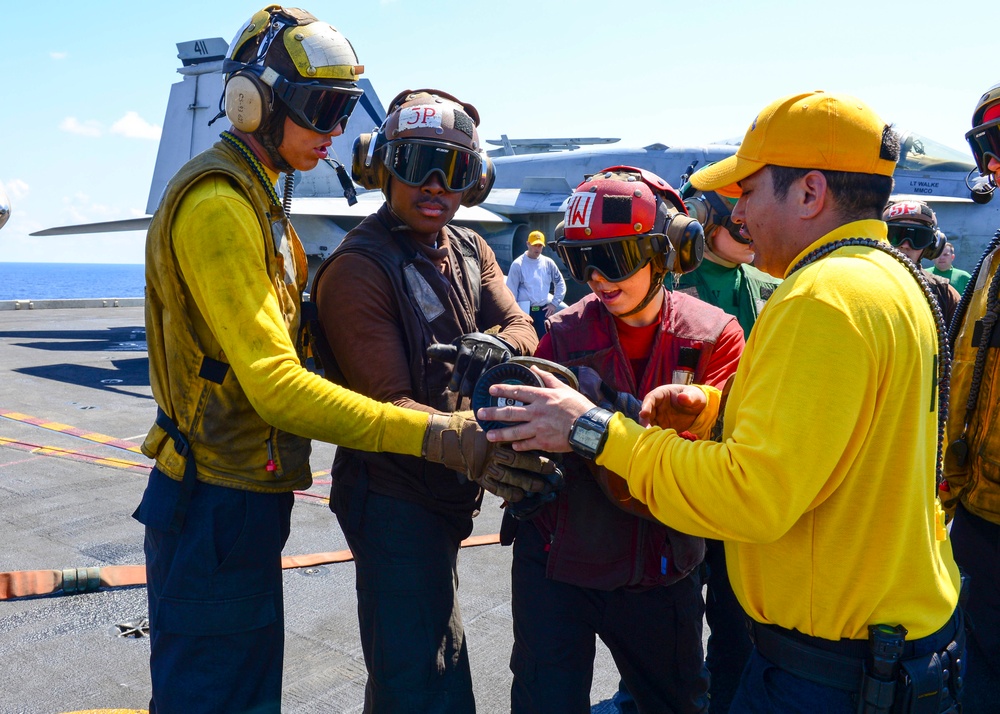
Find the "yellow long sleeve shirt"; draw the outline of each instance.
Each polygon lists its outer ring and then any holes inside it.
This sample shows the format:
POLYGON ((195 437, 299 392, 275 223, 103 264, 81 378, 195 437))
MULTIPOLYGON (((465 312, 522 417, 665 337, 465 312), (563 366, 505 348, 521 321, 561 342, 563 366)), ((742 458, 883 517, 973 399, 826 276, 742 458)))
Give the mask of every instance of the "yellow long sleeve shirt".
MULTIPOLYGON (((682 532, 725 540, 729 575, 738 600, 753 619, 829 639, 866 638, 868 624, 904 624, 911 639, 926 636, 944 626, 957 604, 959 576, 949 544, 939 523, 934 479, 937 435, 936 370, 937 339, 931 313, 916 280, 890 256, 867 247, 845 247, 787 277, 764 307, 747 344, 725 408, 723 443, 680 439, 673 430, 644 429, 618 415, 611 422, 608 442, 597 462, 627 477, 631 491, 659 520, 682 532)), ((832 231, 801 253, 792 264, 823 244, 847 237, 887 238, 885 223, 859 220, 832 231)))
MULTIPOLYGON (((270 276, 258 219, 246 196, 221 174, 212 174, 195 181, 183 196, 175 212, 171 230, 173 249, 188 307, 186 315, 206 356, 226 361, 259 416, 272 427, 304 437, 365 450, 420 455, 428 415, 369 399, 311 373, 301 365, 290 332, 298 326, 285 323, 289 309, 283 306, 270 276)), ((290 237, 296 246, 284 259, 292 262, 298 239, 290 237)))

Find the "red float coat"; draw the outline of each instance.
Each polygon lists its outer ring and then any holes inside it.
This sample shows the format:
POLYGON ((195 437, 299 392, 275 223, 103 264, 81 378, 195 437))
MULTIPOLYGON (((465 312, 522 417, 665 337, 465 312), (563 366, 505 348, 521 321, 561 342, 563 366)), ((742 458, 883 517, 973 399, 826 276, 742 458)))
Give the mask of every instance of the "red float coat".
MULTIPOLYGON (((549 543, 547 576, 558 581, 607 591, 623 587, 640 589, 672 583, 686 576, 704 559, 704 539, 680 533, 657 522, 643 504, 631 497, 626 482, 615 473, 570 453, 565 460, 566 488, 532 521, 549 543)), ((640 399, 654 387, 671 382, 682 346, 700 350, 693 382, 722 387, 735 370, 744 345, 743 332, 735 318, 715 307, 685 294, 667 292, 647 365, 637 380, 628 361, 646 355, 627 355, 620 342, 615 319, 592 294, 550 318, 547 332, 535 355, 568 366, 587 366, 595 370, 606 384, 640 399)))

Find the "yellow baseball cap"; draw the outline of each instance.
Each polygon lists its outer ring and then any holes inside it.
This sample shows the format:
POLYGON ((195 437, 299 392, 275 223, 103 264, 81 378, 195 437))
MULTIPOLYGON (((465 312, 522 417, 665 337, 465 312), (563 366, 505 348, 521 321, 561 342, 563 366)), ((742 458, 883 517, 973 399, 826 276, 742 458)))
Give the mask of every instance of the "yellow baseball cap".
POLYGON ((882 157, 883 134, 890 129, 872 109, 857 98, 847 95, 815 91, 781 98, 765 107, 752 122, 736 154, 699 170, 690 177, 691 185, 700 190, 715 190, 725 195, 741 195, 736 184, 768 165, 892 176, 897 161, 882 157))
POLYGON ((540 231, 535 231, 530 232, 527 241, 528 245, 540 245, 545 246, 546 240, 544 234, 540 231))

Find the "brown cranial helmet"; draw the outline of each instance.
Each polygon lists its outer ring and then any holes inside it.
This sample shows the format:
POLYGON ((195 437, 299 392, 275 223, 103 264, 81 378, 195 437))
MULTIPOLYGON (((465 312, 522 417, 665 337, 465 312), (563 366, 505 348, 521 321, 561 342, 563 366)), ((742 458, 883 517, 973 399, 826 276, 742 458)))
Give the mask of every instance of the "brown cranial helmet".
POLYGON ((378 133, 361 135, 355 144, 352 159, 353 179, 366 188, 387 190, 390 176, 412 186, 420 186, 434 173, 438 174, 446 190, 463 192, 462 205, 476 206, 486 198, 495 178, 492 162, 482 150, 477 130, 479 115, 474 106, 460 101, 451 95, 434 89, 405 90, 390 102, 390 112, 378 133))

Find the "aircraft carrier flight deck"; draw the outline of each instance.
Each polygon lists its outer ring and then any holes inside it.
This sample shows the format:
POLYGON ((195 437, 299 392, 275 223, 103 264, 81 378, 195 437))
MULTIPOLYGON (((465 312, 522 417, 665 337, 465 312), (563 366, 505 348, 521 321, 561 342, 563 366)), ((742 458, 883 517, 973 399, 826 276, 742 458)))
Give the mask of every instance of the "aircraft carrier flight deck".
MULTIPOLYGON (((137 449, 156 414, 149 384, 142 301, 87 301, 88 307, 63 308, 71 303, 0 303, 0 538, 0 571, 41 571, 143 564, 143 527, 130 516, 140 500, 151 463, 137 449)), ((0 713, 48 714, 86 710, 146 710, 149 701, 148 640, 143 629, 146 612, 146 589, 140 585, 71 595, 61 593, 0 601, 0 650, 5 672, 0 689, 0 713)), ((358 636, 353 564, 346 562, 284 570, 286 624, 283 712, 361 712, 366 675, 358 636)), ((479 713, 509 712, 511 628, 510 593, 510 551, 496 544, 464 549, 459 557, 460 597, 479 713)), ((334 446, 315 442, 312 461, 315 483, 309 491, 297 494, 286 555, 324 553, 348 547, 327 502, 334 446)), ((592 696, 593 712, 608 714, 618 710, 609 700, 618 688, 618 674, 608 651, 599 644, 592 696)), ((488 494, 472 535, 496 534, 501 517, 500 500, 488 494)))

